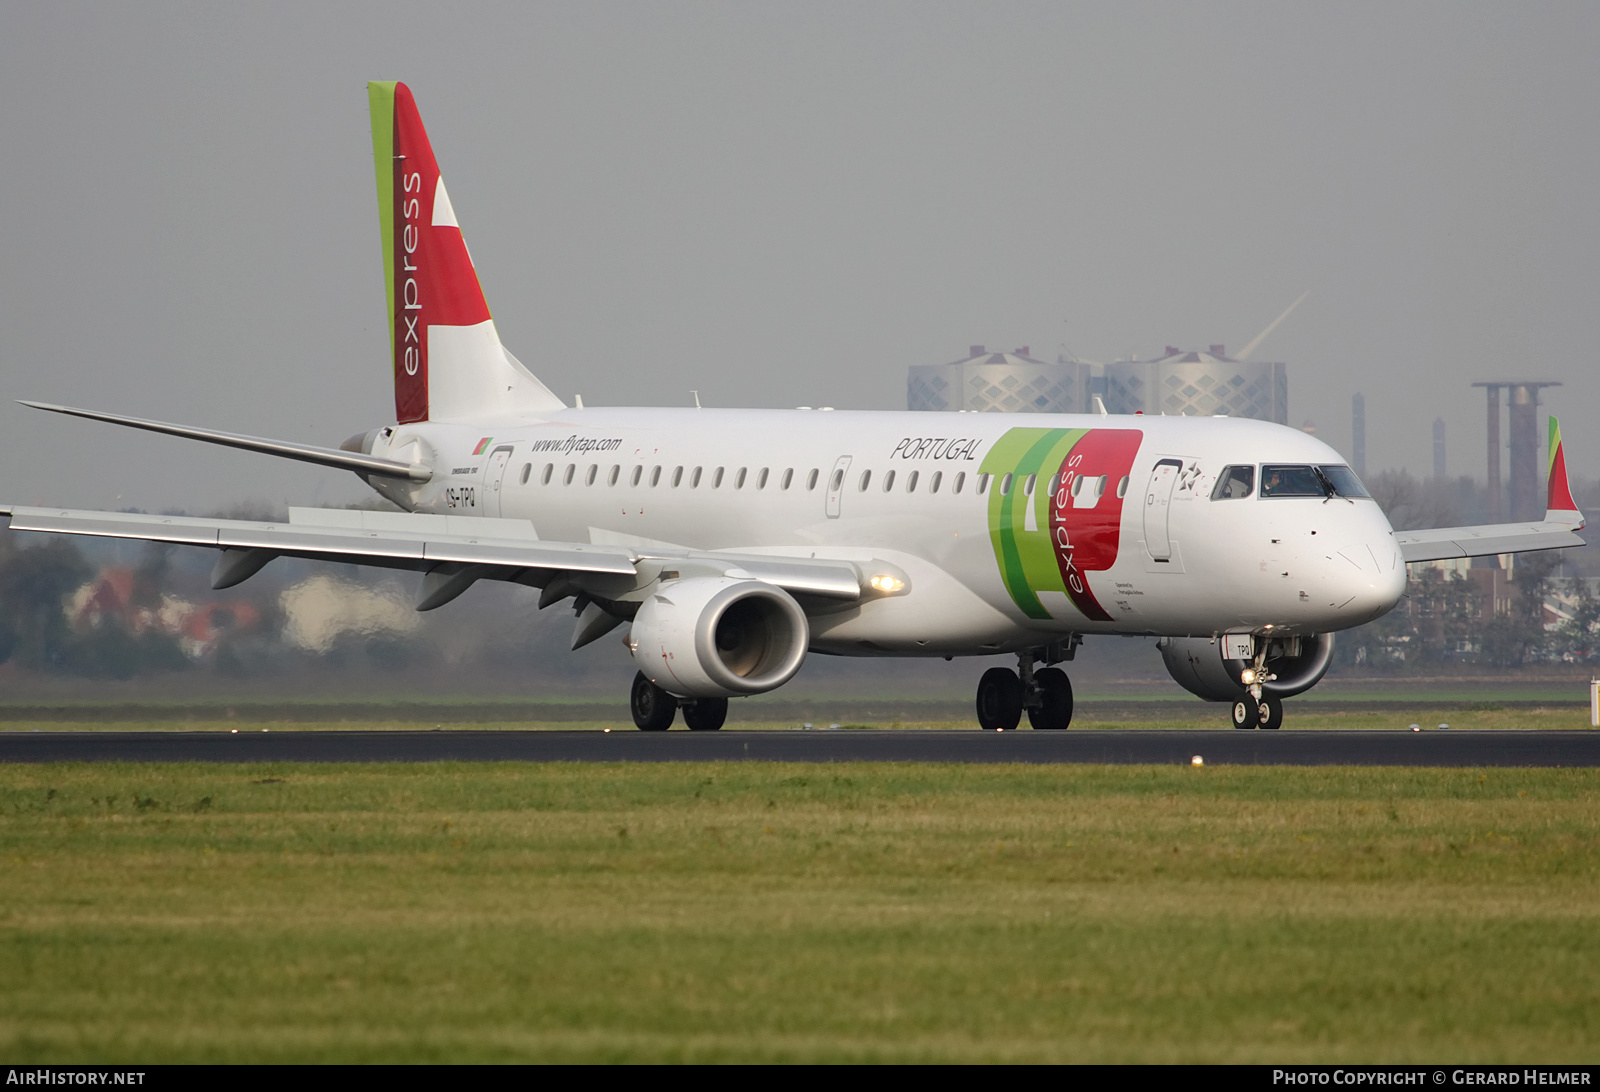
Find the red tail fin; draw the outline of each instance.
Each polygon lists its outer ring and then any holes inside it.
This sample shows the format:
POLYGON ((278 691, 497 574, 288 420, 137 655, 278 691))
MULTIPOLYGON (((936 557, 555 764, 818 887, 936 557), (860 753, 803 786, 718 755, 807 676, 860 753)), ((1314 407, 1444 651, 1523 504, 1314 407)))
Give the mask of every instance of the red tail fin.
POLYGON ((369 89, 391 329, 396 416, 401 423, 443 418, 555 411, 564 405, 503 350, 412 94, 404 84, 373 82, 369 89))

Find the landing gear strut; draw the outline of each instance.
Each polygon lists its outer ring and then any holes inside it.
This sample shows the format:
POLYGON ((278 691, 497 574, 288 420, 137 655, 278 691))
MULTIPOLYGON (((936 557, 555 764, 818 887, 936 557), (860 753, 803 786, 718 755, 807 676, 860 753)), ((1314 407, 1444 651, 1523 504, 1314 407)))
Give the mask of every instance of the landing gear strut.
POLYGON ((1257 639, 1251 665, 1242 674, 1240 680, 1247 692, 1234 702, 1231 711, 1233 727, 1243 729, 1258 728, 1272 730, 1281 728, 1284 712, 1281 698, 1265 692, 1264 685, 1276 678, 1265 667, 1268 647, 1267 641, 1257 639))
POLYGON ((1018 655, 1018 671, 991 667, 981 678, 977 692, 976 708, 980 728, 991 731, 1016 729, 1025 710, 1034 729, 1066 729, 1071 723, 1074 703, 1071 683, 1064 671, 1053 666, 1034 671, 1036 659, 1051 664, 1071 659, 1079 641, 1075 635, 1068 640, 1042 648, 1026 650, 1018 655))

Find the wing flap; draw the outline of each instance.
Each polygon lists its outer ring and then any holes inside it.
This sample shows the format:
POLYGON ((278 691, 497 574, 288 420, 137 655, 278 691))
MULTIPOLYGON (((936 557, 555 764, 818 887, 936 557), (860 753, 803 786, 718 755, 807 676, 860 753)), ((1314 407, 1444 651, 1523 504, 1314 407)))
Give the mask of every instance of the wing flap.
MULTIPOLYGON (((398 561, 419 568, 448 561, 509 567, 632 575, 637 571, 630 551, 612 547, 546 542, 530 537, 492 537, 483 533, 463 534, 442 528, 435 522, 398 513, 380 513, 403 520, 417 519, 426 525, 413 529, 396 520, 385 521, 385 530, 343 526, 320 522, 280 523, 37 508, 18 506, 11 508, 12 529, 51 533, 138 539, 217 548, 261 549, 276 553, 354 563, 393 565, 398 561)), ((473 521, 491 525, 499 521, 473 521)))
MULTIPOLYGON (((522 570, 640 577, 641 553, 623 546, 546 541, 538 539, 529 521, 382 512, 294 508, 289 522, 265 522, 15 506, 8 510, 13 530, 154 541, 395 568, 429 570, 446 563, 484 567, 484 577, 512 579, 522 570)), ((686 562, 713 566, 730 575, 758 579, 791 592, 839 600, 860 600, 865 580, 859 563, 840 559, 792 558, 776 555, 686 550, 673 556, 686 562)))

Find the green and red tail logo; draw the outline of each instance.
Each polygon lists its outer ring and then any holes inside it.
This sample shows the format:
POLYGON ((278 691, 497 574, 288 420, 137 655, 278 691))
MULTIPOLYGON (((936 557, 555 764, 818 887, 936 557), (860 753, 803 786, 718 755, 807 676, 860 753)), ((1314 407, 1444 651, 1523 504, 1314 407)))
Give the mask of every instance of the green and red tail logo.
POLYGON ((1039 594, 1062 593, 1086 618, 1103 621, 1110 618, 1090 587, 1088 574, 1111 568, 1119 553, 1121 519, 1129 472, 1143 439, 1140 429, 1067 429, 1013 428, 992 446, 979 469, 993 476, 989 486, 989 524, 991 540, 1002 579, 1013 601, 1031 619, 1055 618, 1039 594))
POLYGON ((434 326, 468 327, 488 321, 490 314, 410 89, 400 82, 371 82, 368 86, 393 353, 396 417, 402 423, 429 419, 429 329, 434 326))
MULTIPOLYGON (((1548 442, 1549 460, 1547 482, 1547 513, 1563 512, 1578 513, 1578 508, 1571 494, 1559 424, 1557 417, 1549 416, 1548 442)), ((1579 526, 1583 526, 1580 514, 1579 526)))

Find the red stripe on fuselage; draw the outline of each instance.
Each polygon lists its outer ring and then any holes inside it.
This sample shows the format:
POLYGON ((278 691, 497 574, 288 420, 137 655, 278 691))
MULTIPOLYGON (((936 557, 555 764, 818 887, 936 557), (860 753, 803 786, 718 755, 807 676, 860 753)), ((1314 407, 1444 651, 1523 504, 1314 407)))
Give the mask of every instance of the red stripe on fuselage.
POLYGON ((1052 545, 1069 598, 1087 618, 1104 622, 1112 617, 1098 602, 1089 586, 1086 573, 1109 569, 1116 561, 1120 544, 1120 528, 1124 497, 1118 495, 1121 479, 1129 474, 1144 434, 1140 430, 1092 429, 1075 444, 1059 468, 1056 491, 1050 499, 1049 526, 1052 545), (1091 505, 1077 508, 1072 488, 1081 477, 1089 489, 1100 476, 1106 476, 1105 492, 1091 505))

